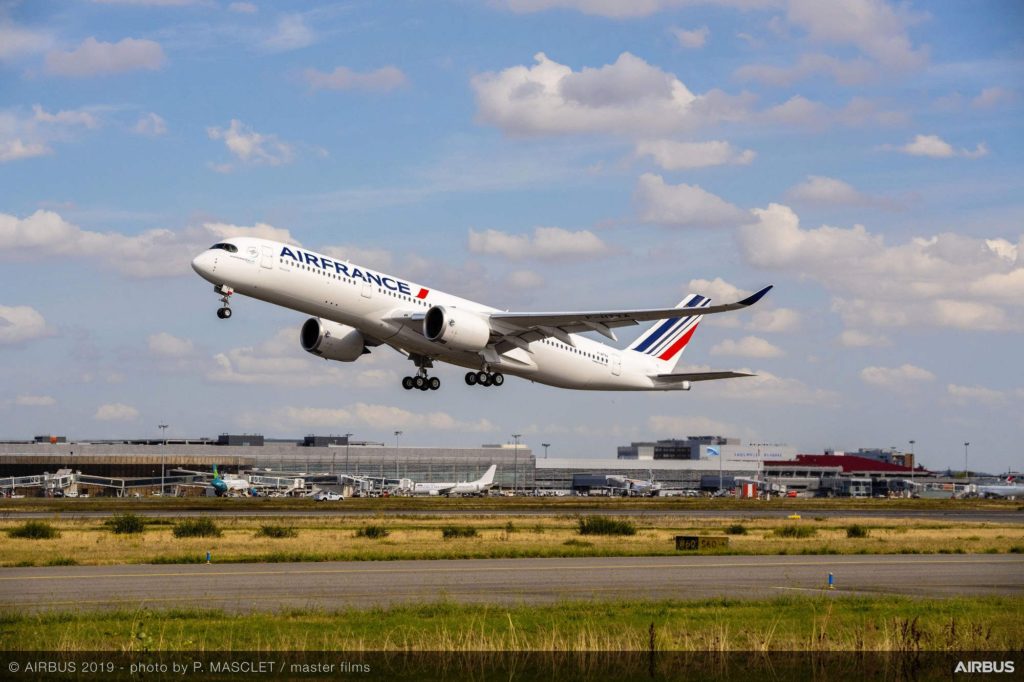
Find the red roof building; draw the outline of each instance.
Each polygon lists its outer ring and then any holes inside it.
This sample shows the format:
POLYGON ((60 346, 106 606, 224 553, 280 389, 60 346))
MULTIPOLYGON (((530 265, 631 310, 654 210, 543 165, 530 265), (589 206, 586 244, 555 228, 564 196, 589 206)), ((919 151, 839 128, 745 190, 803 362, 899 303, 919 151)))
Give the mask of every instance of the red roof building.
POLYGON ((796 460, 782 461, 763 461, 766 471, 776 467, 783 467, 787 469, 809 467, 817 468, 830 467, 840 467, 842 474, 863 475, 911 475, 914 471, 910 468, 854 455, 823 455, 797 454, 796 460))

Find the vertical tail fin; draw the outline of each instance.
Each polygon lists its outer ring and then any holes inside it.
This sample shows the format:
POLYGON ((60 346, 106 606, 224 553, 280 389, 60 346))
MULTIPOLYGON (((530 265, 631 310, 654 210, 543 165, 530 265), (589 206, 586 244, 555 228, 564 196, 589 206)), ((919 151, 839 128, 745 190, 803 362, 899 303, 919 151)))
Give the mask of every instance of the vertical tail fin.
MULTIPOLYGON (((657 321, 627 349, 645 355, 673 365, 689 342, 703 316, 701 315, 689 315, 657 321)), ((697 294, 690 294, 675 307, 679 308, 692 307, 707 307, 710 303, 710 299, 697 294)))
POLYGON ((492 485, 496 471, 496 465, 491 465, 479 481, 481 485, 492 485))

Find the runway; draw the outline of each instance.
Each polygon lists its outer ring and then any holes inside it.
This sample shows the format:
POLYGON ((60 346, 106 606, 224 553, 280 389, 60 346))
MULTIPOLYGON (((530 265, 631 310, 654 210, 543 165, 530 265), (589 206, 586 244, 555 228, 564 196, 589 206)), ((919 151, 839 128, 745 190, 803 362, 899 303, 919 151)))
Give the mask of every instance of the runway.
POLYGON ((1024 596, 1024 555, 976 555, 712 556, 523 559, 255 564, 148 565, 14 568, 0 569, 0 608, 18 611, 202 607, 241 612, 304 608, 331 610, 448 600, 459 603, 547 603, 574 599, 603 600, 632 599, 768 598, 783 595, 829 595, 874 594, 943 597, 982 595, 1024 596), (828 574, 834 574, 836 589, 826 590, 828 574))
POLYGON ((436 509, 382 510, 345 508, 345 501, 334 502, 324 502, 321 508, 307 509, 165 509, 119 509, 115 511, 7 511, 8 519, 104 519, 131 511, 141 516, 170 518, 189 517, 285 518, 360 517, 394 516, 455 517, 530 517, 572 514, 641 517, 659 517, 711 519, 784 518, 796 513, 806 517, 820 517, 828 519, 870 518, 883 519, 906 519, 925 521, 1024 524, 1024 510, 903 510, 890 508, 884 509, 775 509, 753 508, 746 510, 682 509, 614 509, 595 507, 537 509, 481 510, 440 508, 436 509))

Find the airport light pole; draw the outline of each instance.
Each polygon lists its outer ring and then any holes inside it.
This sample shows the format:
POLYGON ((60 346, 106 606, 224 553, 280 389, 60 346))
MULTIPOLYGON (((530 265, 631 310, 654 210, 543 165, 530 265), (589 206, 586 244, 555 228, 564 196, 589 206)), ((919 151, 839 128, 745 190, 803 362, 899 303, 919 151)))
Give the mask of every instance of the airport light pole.
POLYGON ((964 441, 964 463, 965 484, 969 481, 968 464, 968 448, 971 443, 964 441))
POLYGON ((550 443, 542 443, 542 445, 544 449, 544 458, 547 459, 548 457, 548 449, 550 445, 550 443))
POLYGON ((913 483, 914 474, 914 470, 916 467, 916 459, 915 455, 914 448, 916 441, 914 440, 909 440, 909 444, 911 448, 911 480, 913 483))
POLYGON ((403 431, 399 430, 394 431, 394 433, 396 440, 396 448, 400 446, 400 437, 403 433, 403 431))
POLYGON ((522 434, 512 434, 515 443, 514 450, 514 493, 518 494, 518 454, 519 440, 522 434))
POLYGON ((350 445, 350 439, 353 434, 351 433, 345 433, 346 443, 346 475, 349 471, 350 445))
MULTIPOLYGON (((165 489, 165 467, 166 457, 165 459, 166 452, 161 453, 161 496, 163 496, 165 489)), ((163 444, 166 445, 166 429, 168 428, 168 424, 159 424, 157 428, 161 430, 163 444)))

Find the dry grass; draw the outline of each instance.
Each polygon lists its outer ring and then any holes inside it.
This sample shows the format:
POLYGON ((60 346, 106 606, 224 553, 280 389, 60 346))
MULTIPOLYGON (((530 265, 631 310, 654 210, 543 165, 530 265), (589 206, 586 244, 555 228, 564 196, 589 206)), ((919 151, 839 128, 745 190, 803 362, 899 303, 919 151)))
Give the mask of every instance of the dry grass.
POLYGON ((5 650, 100 651, 222 650, 407 651, 776 651, 1016 651, 1024 639, 1024 600, 1011 598, 912 599, 887 596, 880 598, 784 598, 756 601, 733 600, 617 602, 573 602, 541 606, 458 605, 445 603, 335 612, 300 611, 240 615, 208 610, 0 615, 0 645, 5 650))
MULTIPOLYGON (((203 561, 208 550, 218 562, 249 561, 381 560, 430 558, 560 556, 673 555, 675 534, 724 534, 731 523, 714 519, 643 516, 632 520, 638 528, 635 537, 588 536, 589 545, 566 543, 579 536, 576 518, 568 515, 522 518, 515 532, 509 532, 507 517, 460 517, 459 524, 475 528, 479 536, 439 541, 441 530, 451 522, 443 517, 380 517, 373 521, 389 530, 387 538, 371 539, 356 536, 356 531, 368 522, 365 518, 298 517, 288 519, 297 536, 278 538, 253 537, 268 519, 230 517, 217 519, 224 535, 211 538, 174 538, 170 522, 147 524, 144 533, 115 536, 101 520, 60 520, 52 523, 62 533, 59 540, 6 539, 0 566, 43 565, 66 556, 83 565, 203 561)), ((776 529, 793 524, 787 519, 743 519, 747 534, 730 537, 728 548, 715 553, 746 554, 966 553, 1005 553, 1024 544, 1024 526, 1009 524, 977 523, 940 524, 893 519, 869 519, 852 517, 816 521, 807 519, 796 522, 816 530, 812 538, 777 537, 776 529), (853 522, 870 529, 869 538, 848 538, 846 528, 853 522)), ((13 520, 0 521, 0 532, 17 525, 13 520)))

